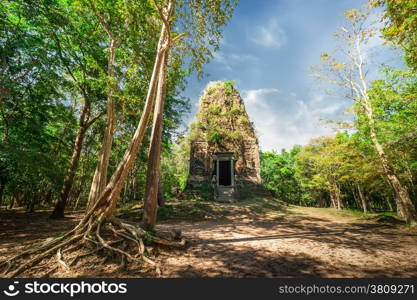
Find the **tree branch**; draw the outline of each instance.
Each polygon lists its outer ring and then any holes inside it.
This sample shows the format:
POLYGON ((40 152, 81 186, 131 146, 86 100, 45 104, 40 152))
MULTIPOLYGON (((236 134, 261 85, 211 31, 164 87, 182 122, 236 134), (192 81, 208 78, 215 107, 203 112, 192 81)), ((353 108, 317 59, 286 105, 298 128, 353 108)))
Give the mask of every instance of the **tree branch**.
POLYGON ((182 33, 178 35, 174 38, 173 38, 171 43, 172 45, 176 42, 188 36, 191 36, 191 34, 187 32, 183 32, 185 33, 182 33))
MULTIPOLYGON (((160 8, 157 2, 157 0, 153 0, 153 2, 161 19, 166 27, 167 28, 171 27, 169 26, 169 22, 167 18, 165 16, 163 11, 161 7, 160 8)), ((171 6, 171 1, 169 4, 168 10, 170 10, 171 6)))
POLYGON ((101 112, 86 123, 86 129, 88 128, 94 123, 101 117, 106 114, 106 111, 103 111, 101 112))

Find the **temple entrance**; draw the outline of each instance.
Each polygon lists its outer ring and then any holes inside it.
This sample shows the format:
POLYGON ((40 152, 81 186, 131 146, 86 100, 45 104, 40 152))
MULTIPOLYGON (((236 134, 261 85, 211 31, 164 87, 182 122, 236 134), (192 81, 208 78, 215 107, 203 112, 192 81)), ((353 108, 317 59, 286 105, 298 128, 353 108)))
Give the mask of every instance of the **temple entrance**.
POLYGON ((212 175, 216 180, 215 181, 216 186, 221 186, 234 187, 234 163, 233 152, 216 152, 214 158, 214 166, 212 175))
POLYGON ((228 186, 232 185, 231 162, 230 160, 226 161, 219 161, 219 180, 218 178, 219 185, 228 186))

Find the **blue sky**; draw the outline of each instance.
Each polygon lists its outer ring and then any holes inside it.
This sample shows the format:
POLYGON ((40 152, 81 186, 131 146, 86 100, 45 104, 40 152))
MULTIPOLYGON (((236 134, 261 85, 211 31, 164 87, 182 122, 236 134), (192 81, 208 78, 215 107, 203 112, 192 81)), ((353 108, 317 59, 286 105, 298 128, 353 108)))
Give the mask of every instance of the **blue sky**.
POLYGON ((332 35, 343 22, 343 12, 350 8, 358 8, 365 2, 362 0, 241 0, 229 25, 225 28, 220 50, 214 54, 214 59, 206 66, 205 71, 209 75, 200 80, 192 76, 183 95, 191 99, 192 111, 184 120, 188 124, 195 116, 198 100, 208 82, 220 80, 235 80, 238 89, 244 101, 250 118, 254 123, 262 151, 289 149, 296 144, 304 145, 312 138, 324 135, 331 135, 335 132, 320 120, 321 118, 334 119, 346 118, 344 111, 349 104, 346 100, 328 96, 309 75, 309 67, 318 64, 322 53, 329 52, 336 47, 332 35))

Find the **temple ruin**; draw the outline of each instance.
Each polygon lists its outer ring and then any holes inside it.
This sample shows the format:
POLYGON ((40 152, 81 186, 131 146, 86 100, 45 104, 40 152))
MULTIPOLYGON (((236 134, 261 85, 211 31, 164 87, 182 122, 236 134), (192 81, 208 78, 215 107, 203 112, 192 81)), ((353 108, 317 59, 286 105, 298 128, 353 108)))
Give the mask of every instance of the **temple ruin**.
POLYGON ((253 125, 250 121, 242 99, 232 82, 210 82, 204 91, 199 104, 199 109, 196 119, 191 125, 190 144, 190 165, 187 186, 192 189, 197 188, 204 184, 209 184, 213 186, 216 201, 233 201, 237 192, 242 186, 257 185, 261 184, 260 173, 260 162, 258 141, 254 131, 253 125))

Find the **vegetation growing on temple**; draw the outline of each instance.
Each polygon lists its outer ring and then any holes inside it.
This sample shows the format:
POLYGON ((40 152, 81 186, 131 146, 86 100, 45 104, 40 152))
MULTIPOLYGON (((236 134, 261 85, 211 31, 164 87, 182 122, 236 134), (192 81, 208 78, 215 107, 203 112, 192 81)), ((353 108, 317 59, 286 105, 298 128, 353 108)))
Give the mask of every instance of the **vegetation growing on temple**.
POLYGON ((198 137, 207 139, 211 145, 224 150, 228 144, 233 144, 235 148, 229 150, 234 150, 238 153, 239 142, 244 136, 246 132, 252 133, 247 137, 254 137, 253 130, 253 124, 250 122, 239 94, 236 89, 233 81, 219 82, 210 82, 199 101, 201 109, 197 115, 196 119, 191 126, 191 137, 198 137))

